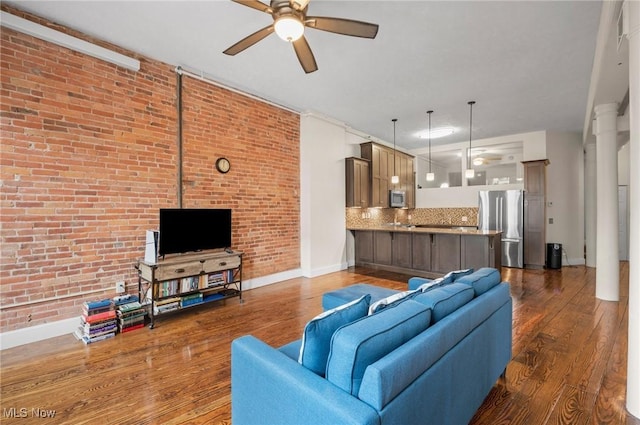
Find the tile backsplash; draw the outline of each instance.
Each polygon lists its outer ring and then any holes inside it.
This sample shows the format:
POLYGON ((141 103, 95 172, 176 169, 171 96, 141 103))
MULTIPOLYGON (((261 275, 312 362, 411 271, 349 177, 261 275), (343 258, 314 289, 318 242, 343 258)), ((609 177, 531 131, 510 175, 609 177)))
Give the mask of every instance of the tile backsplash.
POLYGON ((463 207, 461 208, 424 208, 408 209, 380 208, 346 208, 346 223, 348 228, 377 226, 396 221, 405 224, 431 224, 459 226, 477 226, 477 221, 478 207, 463 207), (462 221, 465 216, 467 221, 462 221))

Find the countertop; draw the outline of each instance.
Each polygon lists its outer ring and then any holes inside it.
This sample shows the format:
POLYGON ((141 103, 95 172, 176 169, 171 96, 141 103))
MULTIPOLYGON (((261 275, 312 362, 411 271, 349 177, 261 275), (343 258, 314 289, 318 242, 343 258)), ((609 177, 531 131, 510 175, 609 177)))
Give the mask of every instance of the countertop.
POLYGON ((405 224, 397 225, 384 225, 360 227, 348 227, 347 230, 365 230, 374 231, 397 232, 422 233, 437 234, 446 234, 469 235, 492 236, 500 234, 502 232, 493 230, 486 231, 473 228, 455 227, 450 228, 436 227, 422 227, 410 226, 405 224))

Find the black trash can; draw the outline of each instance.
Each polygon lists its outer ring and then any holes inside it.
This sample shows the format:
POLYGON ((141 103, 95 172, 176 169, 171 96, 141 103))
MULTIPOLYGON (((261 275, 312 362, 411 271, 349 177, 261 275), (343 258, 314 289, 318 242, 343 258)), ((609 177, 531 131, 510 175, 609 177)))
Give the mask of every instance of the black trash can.
POLYGON ((547 243, 546 248, 547 246, 546 253, 546 268, 551 269, 560 269, 562 266, 562 244, 554 243, 547 243))

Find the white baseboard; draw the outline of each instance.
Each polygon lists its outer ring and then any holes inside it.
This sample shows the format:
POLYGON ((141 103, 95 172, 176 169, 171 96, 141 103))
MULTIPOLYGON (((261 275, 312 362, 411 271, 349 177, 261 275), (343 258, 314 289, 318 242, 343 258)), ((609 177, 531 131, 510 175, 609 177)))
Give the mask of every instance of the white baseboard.
POLYGON ((348 267, 347 262, 342 263, 309 270, 302 270, 302 276, 307 278, 311 278, 331 273, 347 269, 348 267))
MULTIPOLYGON (((72 334, 78 327, 80 323, 80 316, 71 318, 7 332, 0 333, 0 350, 6 349, 42 340, 67 334, 72 334)), ((348 268, 345 262, 344 264, 336 265, 313 270, 310 276, 303 275, 302 269, 296 269, 251 279, 243 280, 242 285, 243 291, 249 290, 303 276, 306 277, 314 277, 348 268)))
POLYGON ((563 260, 562 265, 563 266, 567 266, 572 265, 570 266, 584 265, 587 263, 586 262, 585 258, 571 258, 573 259, 569 259, 569 261, 563 260))
POLYGON ((80 324, 80 316, 62 320, 7 332, 0 333, 0 350, 11 348, 22 345, 42 340, 67 334, 71 334, 77 329, 80 324))
POLYGON ((301 269, 294 269, 288 271, 277 273, 270 275, 244 280, 242 282, 242 291, 253 289, 260 287, 265 286, 272 284, 299 277, 303 276, 302 275, 301 269))

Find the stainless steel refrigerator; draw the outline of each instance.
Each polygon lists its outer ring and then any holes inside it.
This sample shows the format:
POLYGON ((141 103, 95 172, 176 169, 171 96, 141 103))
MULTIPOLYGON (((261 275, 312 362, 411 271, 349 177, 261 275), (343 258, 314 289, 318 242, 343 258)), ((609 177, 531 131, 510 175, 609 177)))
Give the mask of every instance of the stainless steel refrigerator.
POLYGON ((524 246, 523 241, 524 207, 524 191, 520 190, 506 190, 502 191, 479 191, 478 230, 497 230, 502 232, 501 238, 502 242, 502 266, 511 267, 524 268, 523 251, 524 246))

